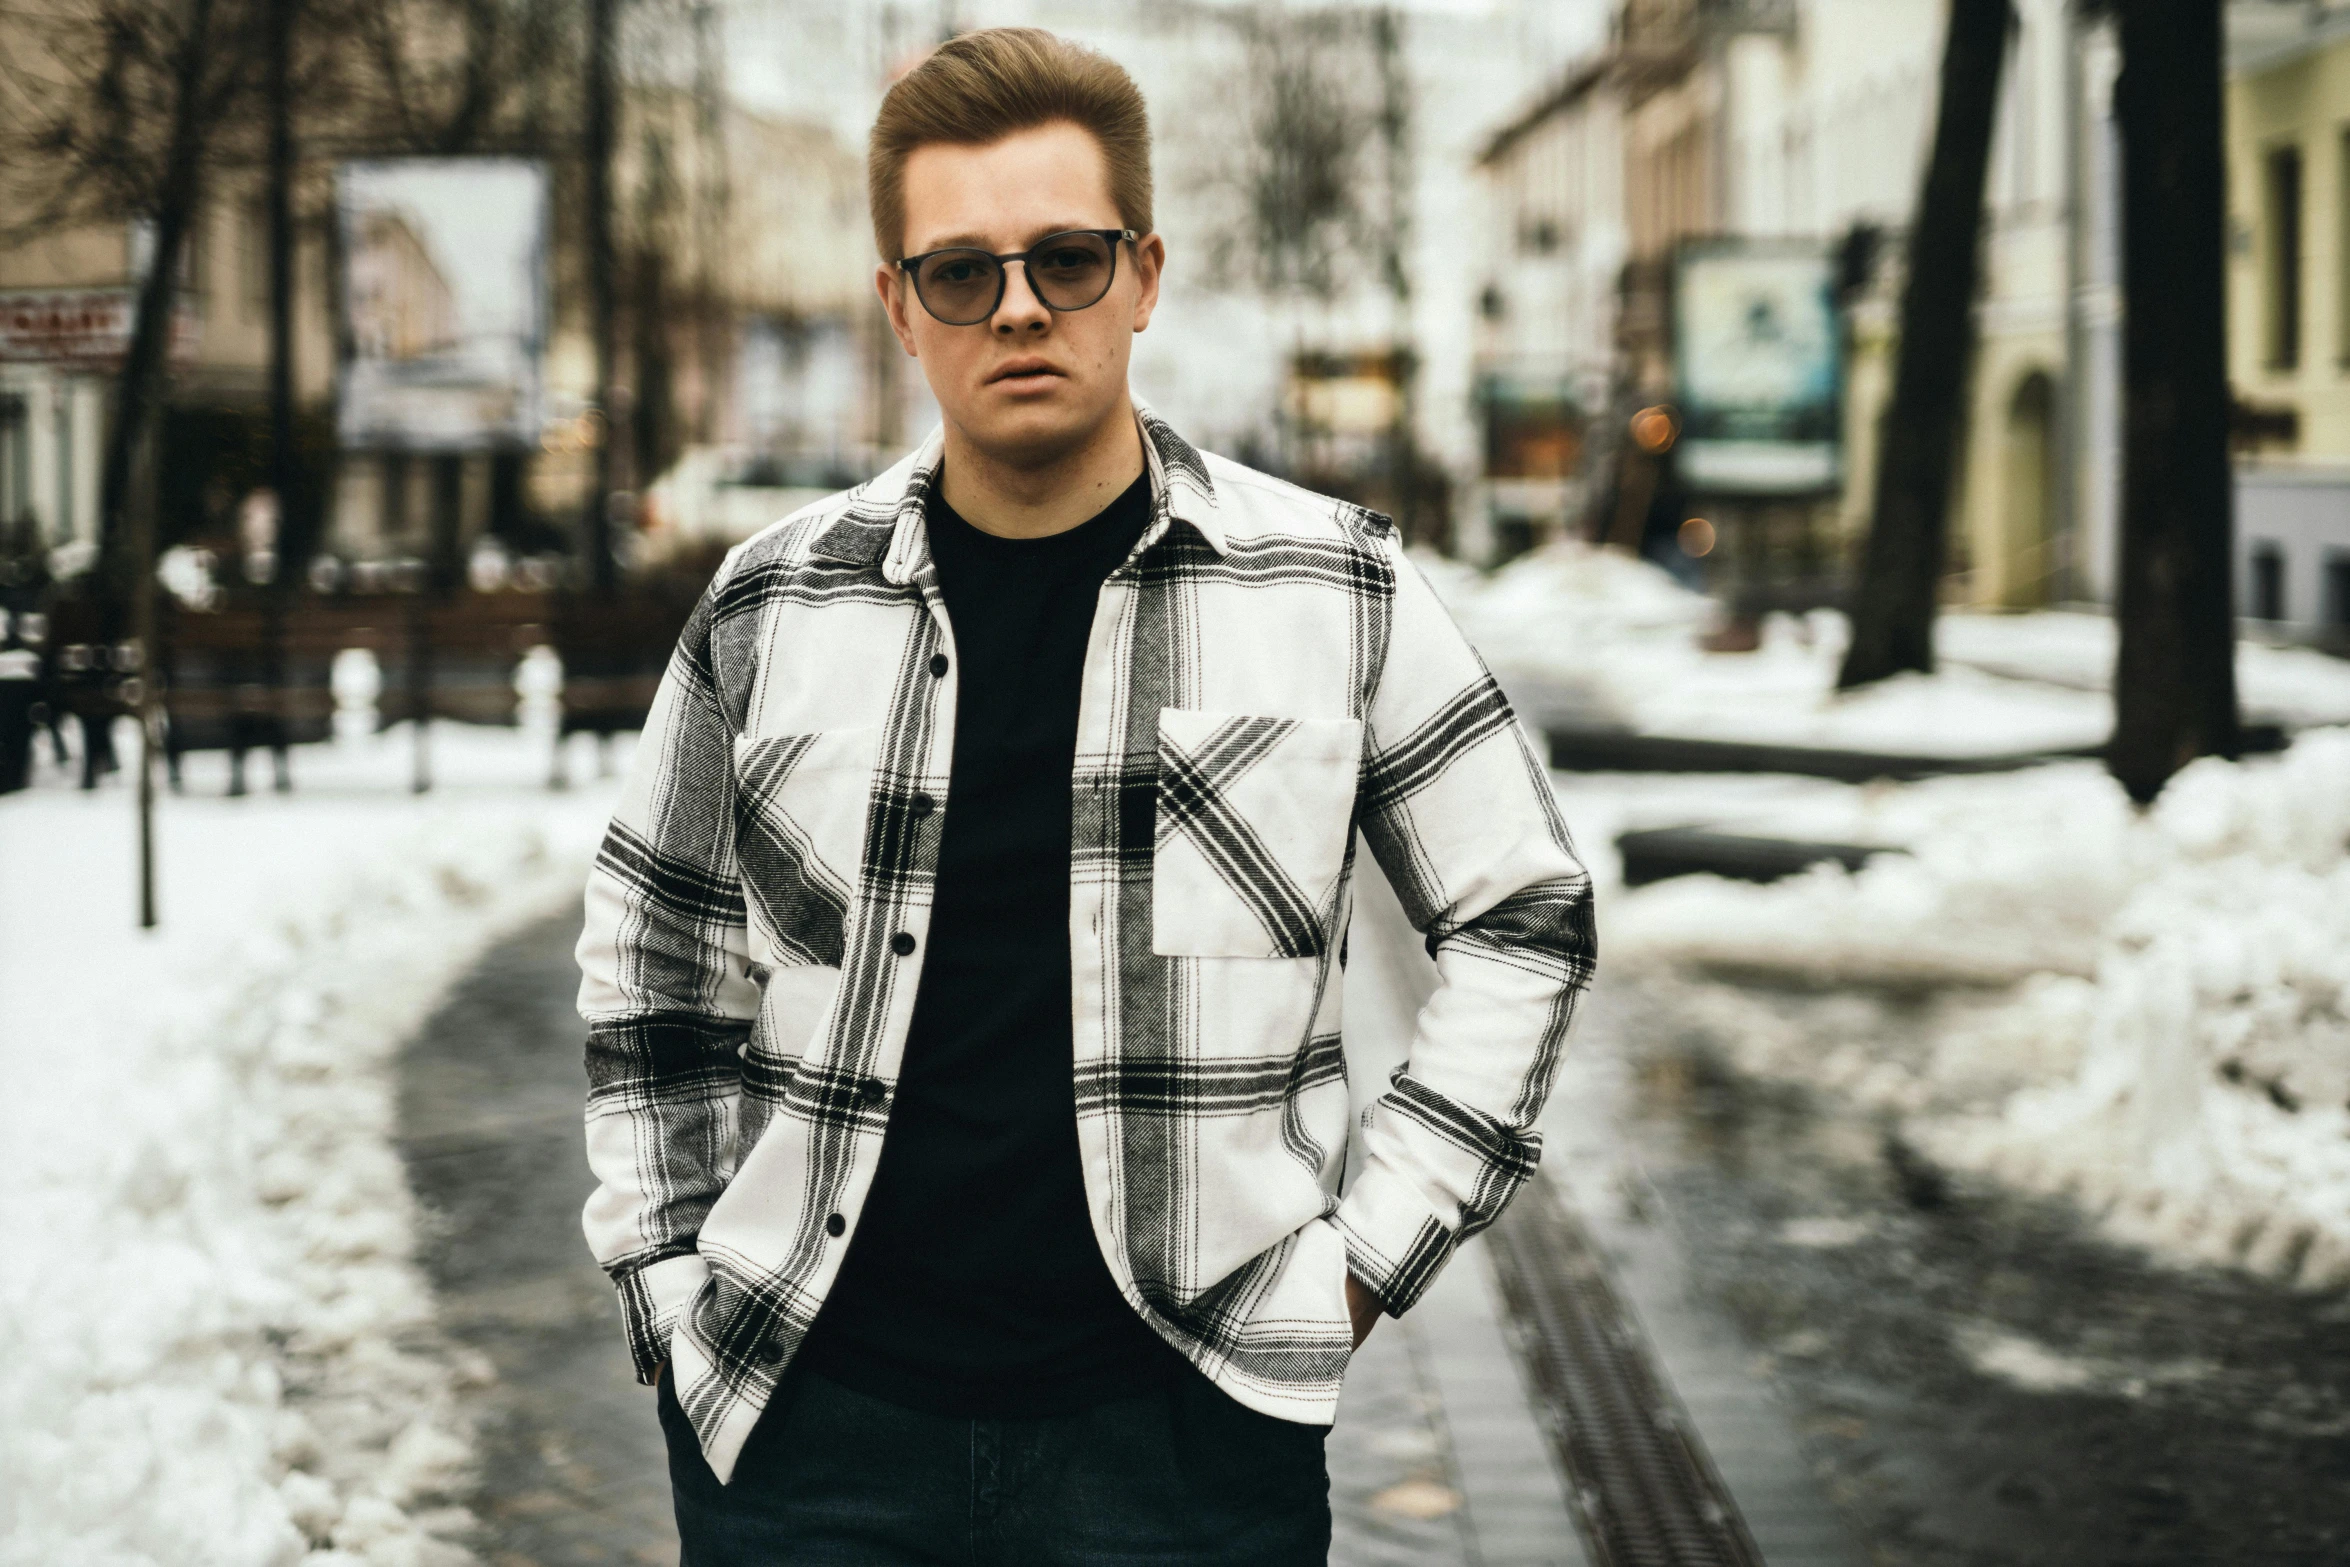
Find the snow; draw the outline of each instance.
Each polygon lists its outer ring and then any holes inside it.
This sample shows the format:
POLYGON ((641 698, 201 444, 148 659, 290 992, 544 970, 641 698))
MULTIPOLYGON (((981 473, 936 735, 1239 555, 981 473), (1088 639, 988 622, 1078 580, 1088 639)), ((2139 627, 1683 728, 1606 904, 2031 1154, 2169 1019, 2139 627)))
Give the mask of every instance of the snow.
POLYGON ((1900 1026, 1923 1039, 1837 1047, 1725 987, 1705 996, 1745 1070, 1809 1081, 1904 1118, 1904 1136, 1942 1164, 2077 1201, 2113 1234, 2178 1260, 2238 1266, 2319 1288, 2350 1284, 2350 728, 2306 732, 2280 757, 2192 763, 2148 812, 2135 811, 2104 774, 2082 764, 1869 789, 1821 788, 1777 807, 1780 823, 1908 846, 1850 873, 1830 866, 1765 887, 1692 876, 1610 895, 1602 907, 1602 949, 1618 969, 1725 973, 1828 988, 1980 987, 1900 1026))
MULTIPOLYGON (((1747 653, 1707 652, 1699 637, 1720 615, 1715 601, 1687 589, 1661 569, 1613 550, 1567 541, 1547 546, 1489 575, 1429 556, 1418 562, 1500 678, 1544 717, 1665 735, 1910 755, 1974 756, 2087 749, 2101 745, 2111 730, 2110 678, 2116 643, 2109 618, 2082 613, 1945 614, 1937 622, 1938 673, 1902 676, 1842 695, 1833 686, 1849 633, 1843 616, 1832 611, 1766 617, 1760 649, 1747 653)), ((2246 644, 2239 653, 2239 680, 2247 719, 2298 726, 2350 722, 2350 665, 2311 651, 2246 644)))
POLYGON ((394 1053, 479 950, 504 930, 575 898, 616 786, 549 793, 543 740, 444 724, 433 728, 435 791, 410 796, 406 731, 295 753, 297 793, 222 799, 223 758, 190 757, 188 795, 158 801, 161 929, 135 930, 133 809, 123 780, 83 795, 46 769, 34 790, 0 799, 0 995, 6 996, 0 1141, 11 1153, 0 1213, 13 1253, 0 1279, 0 1563, 8 1567, 350 1567, 464 1562, 462 1494, 471 1448, 456 1392, 489 1371, 439 1338, 415 1252, 418 1218, 395 1147, 394 1053))
MULTIPOLYGON (((2134 807, 2095 761, 2056 762, 2005 773, 1856 786, 1793 777, 1558 774, 1559 800, 1595 872, 1607 973, 1674 981, 1652 997, 1688 1012, 1751 1073, 1802 1080, 1896 1118, 1909 1145, 1946 1166, 2077 1201, 2111 1232, 2179 1261, 2221 1263, 2326 1288, 2350 1283, 2350 727, 2350 663, 2303 649, 2245 642, 2236 665, 2245 718, 2300 732, 2282 756, 2192 764, 2147 812, 2134 807), (1612 843, 1626 829, 1692 823, 1765 836, 1886 846, 1857 873, 1830 864, 1766 887, 1692 876, 1625 890, 1612 843)), ((1848 627, 1836 612, 1769 616, 1755 652, 1706 651, 1718 608, 1659 569, 1617 553, 1563 542, 1487 575, 1444 562, 1421 563, 1453 612, 1530 716, 1682 737, 1958 757, 2093 749, 2109 734, 2116 631, 2108 616, 2074 611, 1938 616, 1938 672, 1834 692, 1848 627)))

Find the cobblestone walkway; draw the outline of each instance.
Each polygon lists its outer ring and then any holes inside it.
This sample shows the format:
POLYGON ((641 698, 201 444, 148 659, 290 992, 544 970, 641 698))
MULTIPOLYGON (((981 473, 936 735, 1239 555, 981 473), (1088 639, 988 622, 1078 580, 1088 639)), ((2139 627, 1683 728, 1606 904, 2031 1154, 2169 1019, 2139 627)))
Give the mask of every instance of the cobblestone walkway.
MULTIPOLYGON (((478 1398, 484 1483, 474 1505, 484 1524, 479 1550, 492 1567, 669 1567, 677 1561, 662 1442, 647 1393, 631 1380, 609 1288, 579 1239, 578 1210, 591 1181, 581 1152, 579 1026, 573 1011, 575 914, 568 910, 518 934, 489 953, 412 1043, 403 1062, 402 1145, 419 1198, 437 1216, 425 1257, 451 1333, 490 1360, 498 1376, 478 1398)), ((1336 1567, 1583 1567, 1547 1444, 1534 1420, 1502 1327, 1486 1258, 1473 1242, 1411 1315, 1379 1325, 1355 1363, 1330 1444, 1336 1567)))

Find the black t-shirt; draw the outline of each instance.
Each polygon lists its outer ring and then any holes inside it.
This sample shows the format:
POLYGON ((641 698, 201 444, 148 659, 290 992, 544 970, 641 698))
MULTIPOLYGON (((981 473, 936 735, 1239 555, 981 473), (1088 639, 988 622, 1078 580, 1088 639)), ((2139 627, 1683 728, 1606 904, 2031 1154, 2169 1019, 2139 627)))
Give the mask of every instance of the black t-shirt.
POLYGON ((1005 1417, 1067 1412, 1151 1386, 1182 1364, 1119 1297, 1087 1215, 1075 1121, 1069 918, 1073 770, 1082 666, 1103 578, 1130 554, 1151 517, 1147 475, 1082 526, 1044 539, 1012 540, 980 532, 932 494, 927 529, 960 665, 958 712, 926 955, 880 1164, 842 1268, 799 1358, 817 1373, 879 1398, 944 1414, 1005 1417))

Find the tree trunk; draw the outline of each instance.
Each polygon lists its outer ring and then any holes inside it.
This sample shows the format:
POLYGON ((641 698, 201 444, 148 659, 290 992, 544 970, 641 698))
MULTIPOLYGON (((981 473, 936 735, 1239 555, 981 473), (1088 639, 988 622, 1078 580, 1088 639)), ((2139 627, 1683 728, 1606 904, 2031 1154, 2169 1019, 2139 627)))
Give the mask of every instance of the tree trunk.
POLYGON ((2125 426, 2115 730, 2108 767, 2135 800, 2151 801, 2174 772, 2197 756, 2239 754, 2232 590, 2232 481, 2226 445, 2222 28, 2220 0, 2129 0, 2119 7, 2123 69, 2115 91, 2123 148, 2125 426))
POLYGON ((140 282, 129 345, 116 382, 115 417, 108 435, 101 477, 101 547, 114 633, 141 576, 154 570, 152 538, 142 556, 127 517, 134 465, 159 411, 175 310, 176 273, 202 197, 201 179, 207 129, 201 97, 213 49, 213 0, 189 0, 175 75, 171 137, 155 210, 150 215, 154 239, 147 272, 140 282))
POLYGON ((589 0, 589 28, 585 116, 587 263, 598 407, 602 426, 593 457, 594 475, 582 532, 590 585, 599 595, 609 595, 617 585, 611 538, 614 448, 623 433, 614 384, 616 373, 616 266, 613 220, 612 166, 614 141, 615 12, 621 0, 589 0))
POLYGON ((294 324, 294 231, 291 196, 295 161, 292 124, 291 49, 299 0, 270 0, 268 59, 269 154, 267 187, 269 260, 271 484, 278 503, 276 584, 282 592, 293 587, 310 551, 310 519, 297 447, 294 324))
POLYGON ((265 681, 271 693, 270 730, 280 787, 287 785, 287 605, 310 553, 309 520, 296 448, 293 322, 293 289, 291 48, 298 0, 269 0, 267 19, 266 87, 269 134, 267 171, 270 362, 269 366, 270 486, 276 502, 276 524, 271 545, 274 573, 269 584, 264 619, 262 657, 265 681))
POLYGON ((1952 0, 1941 72, 1938 116, 1933 149, 1909 241, 1894 392, 1884 426, 1871 526, 1853 612, 1852 638, 1837 683, 1848 689, 1907 670, 1932 671, 1935 599, 1946 555, 1950 481, 1971 357, 1984 187, 2010 14, 2009 0, 1952 0))

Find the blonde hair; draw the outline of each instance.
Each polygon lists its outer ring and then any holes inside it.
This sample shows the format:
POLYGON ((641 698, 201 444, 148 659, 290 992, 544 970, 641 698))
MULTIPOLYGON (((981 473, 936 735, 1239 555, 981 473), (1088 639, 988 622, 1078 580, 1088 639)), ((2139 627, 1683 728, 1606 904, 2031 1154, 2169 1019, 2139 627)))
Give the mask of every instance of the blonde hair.
POLYGON ((1104 154, 1109 190, 1123 226, 1142 234, 1152 228, 1150 134, 1145 100, 1128 73, 1105 55, 1040 28, 1004 27, 965 33, 943 44, 890 87, 877 115, 868 152, 869 199, 876 242, 885 261, 903 259, 905 226, 903 176, 906 159, 918 148, 930 144, 985 145, 1025 129, 1060 121, 1073 123, 1093 136, 1104 154))

